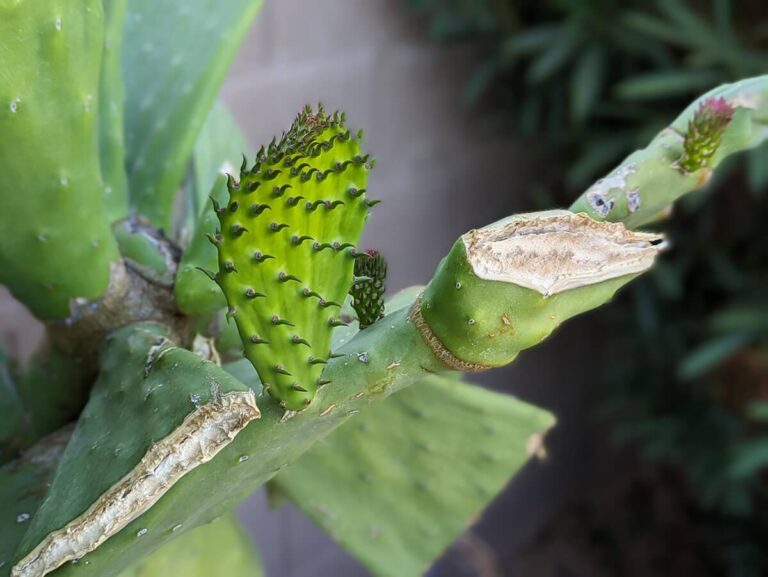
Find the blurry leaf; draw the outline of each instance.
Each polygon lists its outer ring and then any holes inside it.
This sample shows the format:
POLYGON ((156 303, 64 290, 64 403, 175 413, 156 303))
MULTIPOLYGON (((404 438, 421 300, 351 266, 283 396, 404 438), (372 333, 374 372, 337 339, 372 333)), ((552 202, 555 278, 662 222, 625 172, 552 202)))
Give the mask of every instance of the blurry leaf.
POLYGON ((747 175, 750 188, 755 192, 763 194, 768 186, 768 145, 763 145, 750 151, 747 155, 747 175))
POLYGON ((566 183, 573 188, 586 186, 609 169, 612 164, 628 152, 628 145, 626 135, 618 134, 614 135, 601 135, 586 141, 581 154, 575 158, 566 174, 566 183))
POLYGON ((637 12, 628 12, 622 19, 623 24, 636 31, 641 32, 659 40, 675 45, 687 45, 685 38, 676 27, 664 21, 645 13, 637 12))
POLYGON ((526 76, 527 82, 531 84, 538 84, 548 79, 555 73, 560 70, 573 55, 581 39, 581 35, 579 29, 575 26, 566 26, 553 42, 533 60, 526 76))
POLYGON ((748 335, 737 333, 713 339, 700 346, 682 360, 678 367, 678 377, 683 380, 691 380, 702 376, 716 367, 744 347, 752 338, 748 335))
POLYGON ((588 47, 581 55, 574 68, 571 80, 571 110, 573 119, 578 122, 582 122, 590 113, 597 102, 603 87, 605 68, 605 54, 599 45, 595 44, 588 47))
POLYGON ((674 70, 676 71, 656 72, 648 73, 628 78, 617 84, 614 89, 616 97, 626 100, 661 99, 698 92, 717 83, 717 75, 709 71, 696 71, 674 70))
POLYGON ((476 105, 481 98, 485 95, 495 79, 498 71, 498 66, 495 60, 489 60, 478 66, 474 71, 464 90, 464 99, 470 105, 476 105))
POLYGON ((710 318, 709 323, 711 330, 724 333, 731 333, 735 332, 757 334, 768 334, 768 310, 765 306, 757 307, 750 307, 738 304, 717 313, 710 318))
POLYGON ((524 31, 514 35, 502 43, 499 54, 502 63, 515 60, 522 55, 528 55, 536 53, 542 50, 556 41, 557 37, 561 34, 562 27, 558 25, 542 25, 524 31))
POLYGON ((752 401, 747 407, 747 415, 750 419, 763 422, 768 423, 768 401, 752 401))
POLYGON ((694 36, 703 40, 710 40, 715 37, 715 31, 695 12, 688 7, 685 2, 678 0, 657 0, 656 4, 659 8, 672 22, 678 29, 693 37, 694 36))
POLYGON ((748 477, 765 470, 768 465, 768 437, 763 436, 745 441, 735 448, 733 460, 729 471, 732 476, 740 478, 748 477))

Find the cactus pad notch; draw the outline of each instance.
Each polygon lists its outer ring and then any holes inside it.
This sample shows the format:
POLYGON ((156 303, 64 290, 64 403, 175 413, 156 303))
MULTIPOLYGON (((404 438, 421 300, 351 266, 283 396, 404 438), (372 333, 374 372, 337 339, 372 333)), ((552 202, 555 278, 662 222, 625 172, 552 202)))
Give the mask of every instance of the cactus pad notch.
POLYGON ((244 161, 238 182, 231 175, 228 181, 229 199, 225 207, 214 204, 221 230, 209 239, 218 247, 219 271, 215 278, 227 298, 230 316, 235 319, 245 349, 244 354, 257 370, 266 390, 287 410, 300 410, 310 403, 322 382, 321 374, 331 355, 330 349, 332 328, 345 324, 339 317, 340 307, 354 280, 355 246, 362 232, 371 202, 365 196, 367 174, 372 164, 361 151, 362 132, 352 135, 342 113, 327 114, 320 106, 316 112, 308 106, 297 117, 289 130, 257 153, 255 164, 250 169, 244 161))

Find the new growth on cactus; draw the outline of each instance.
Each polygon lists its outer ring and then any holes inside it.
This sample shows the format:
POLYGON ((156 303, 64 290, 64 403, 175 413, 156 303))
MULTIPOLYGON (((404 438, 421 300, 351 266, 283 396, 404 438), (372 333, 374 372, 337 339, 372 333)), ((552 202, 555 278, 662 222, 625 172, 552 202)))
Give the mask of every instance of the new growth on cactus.
MULTIPOLYGON (((162 5, 146 0, 113 3, 52 1, 43 3, 0 2, 0 71, 0 101, 0 206, 0 280, 47 325, 49 340, 27 368, 0 356, 0 577, 165 577, 168 556, 200 546, 212 528, 197 528, 225 515, 216 536, 231 535, 226 548, 233 574, 247 574, 257 562, 228 515, 248 493, 270 481, 331 533, 378 577, 415 577, 461 531, 524 462, 531 437, 538 440, 555 421, 546 411, 458 380, 450 371, 471 372, 507 365, 570 318, 608 302, 619 288, 651 268, 666 244, 662 234, 636 231, 684 194, 701 186, 727 155, 761 144, 768 136, 768 76, 719 87, 697 101, 649 144, 587 190, 570 209, 515 215, 460 236, 425 287, 407 289, 383 303, 387 264, 380 254, 356 249, 370 209, 366 181, 373 162, 342 114, 306 107, 286 132, 253 155, 234 121, 219 104, 205 119, 237 42, 260 3, 256 0, 162 5), (183 38, 164 34, 179 19, 184 19, 183 38), (339 516, 317 513, 320 496, 339 516), (186 203, 176 203, 175 192, 182 187, 186 203), (211 37, 217 21, 225 33, 211 37)), ((204 568, 224 550, 199 556, 204 568)))
POLYGON ((245 355, 257 370, 264 389, 288 410, 301 410, 311 402, 318 387, 326 383, 320 375, 333 354, 330 349, 332 328, 346 324, 339 317, 339 311, 352 284, 355 258, 354 249, 362 231, 370 204, 365 195, 369 157, 361 152, 361 133, 355 135, 347 128, 343 113, 327 114, 321 106, 317 111, 307 108, 297 117, 288 131, 258 152, 255 164, 249 167, 244 158, 238 181, 230 175, 228 182, 229 200, 222 207, 212 200, 221 228, 210 239, 219 253, 219 271, 213 276, 226 297, 229 307, 228 317, 234 318, 245 347, 245 355))
POLYGON ((357 315, 360 330, 366 328, 385 316, 385 306, 384 299, 387 270, 387 262, 379 252, 371 249, 357 254, 354 268, 355 280, 350 290, 350 294, 353 300, 352 305, 357 315))
POLYGON ((681 169, 688 173, 692 173, 709 166, 710 161, 719 147, 726 128, 732 119, 734 108, 723 97, 706 99, 699 107, 690 121, 687 130, 684 135, 683 148, 683 153, 678 163, 681 169))

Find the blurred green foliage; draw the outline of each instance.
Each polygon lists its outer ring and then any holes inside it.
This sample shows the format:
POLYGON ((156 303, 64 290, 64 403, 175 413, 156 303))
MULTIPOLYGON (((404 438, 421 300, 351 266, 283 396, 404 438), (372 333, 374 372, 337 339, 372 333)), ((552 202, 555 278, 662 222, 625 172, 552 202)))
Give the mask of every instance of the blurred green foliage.
MULTIPOLYGON (((709 87, 766 72, 768 57, 768 23, 763 0, 713 0, 705 2, 669 0, 403 0, 411 7, 429 16, 431 35, 440 41, 472 43, 481 57, 465 87, 466 102, 493 110, 493 121, 504 126, 508 121, 519 134, 546 138, 547 146, 555 146, 570 157, 564 181, 571 186, 584 186, 637 147, 641 147, 694 98, 709 87)), ((768 153, 764 148, 754 155, 752 173, 760 186, 768 180, 768 153)))
MULTIPOLYGON (((606 334, 613 335, 600 354, 606 368, 599 378, 607 402, 601 411, 612 420, 617 439, 632 443, 650 461, 673 464, 685 472, 697 504, 695 532, 704 535, 729 576, 757 577, 768 574, 768 342, 768 197, 768 147, 763 147, 731 162, 706 189, 685 199, 670 220, 659 225, 669 235, 673 248, 649 275, 625 290, 620 302, 592 317, 606 334)), ((548 155, 548 181, 532 185, 535 203, 567 205, 578 188, 603 175, 631 150, 643 145, 699 93, 721 83, 768 71, 768 5, 762 0, 656 0, 405 0, 430 18, 432 36, 442 41, 473 43, 480 57, 466 88, 467 103, 481 107, 494 125, 531 139, 548 155)))

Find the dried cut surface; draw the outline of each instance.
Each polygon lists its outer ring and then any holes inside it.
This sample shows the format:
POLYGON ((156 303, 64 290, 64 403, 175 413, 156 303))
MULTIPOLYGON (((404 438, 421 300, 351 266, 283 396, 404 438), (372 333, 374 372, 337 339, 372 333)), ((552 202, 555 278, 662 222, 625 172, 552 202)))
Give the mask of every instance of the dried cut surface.
POLYGON ((576 214, 566 211, 551 211, 518 216, 483 229, 470 231, 463 238, 469 262, 475 274, 480 278, 511 283, 535 290, 546 296, 628 275, 641 273, 651 267, 656 256, 665 246, 662 235, 627 230, 622 223, 598 222, 582 213, 576 214))
POLYGON ((193 410, 184 420, 180 426, 163 439, 152 445, 136 467, 102 495, 87 511, 63 527, 51 533, 13 568, 11 577, 42 577, 68 561, 78 559, 94 549, 150 508, 180 479, 187 473, 210 460, 233 440, 237 434, 249 423, 260 416, 253 391, 233 392, 214 397, 212 401, 193 410))

